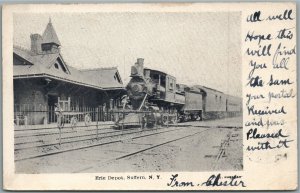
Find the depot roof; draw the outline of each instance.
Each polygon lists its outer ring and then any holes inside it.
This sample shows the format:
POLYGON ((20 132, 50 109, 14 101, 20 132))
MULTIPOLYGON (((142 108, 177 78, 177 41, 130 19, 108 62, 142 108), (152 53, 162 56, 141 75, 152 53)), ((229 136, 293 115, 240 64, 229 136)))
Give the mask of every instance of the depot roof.
POLYGON ((117 67, 104 68, 90 69, 84 69, 84 70, 75 68, 69 65, 64 61, 62 56, 59 52, 53 53, 34 54, 29 50, 16 46, 14 46, 13 52, 14 58, 14 62, 13 69, 14 79, 26 78, 37 77, 49 77, 55 79, 61 80, 93 88, 106 90, 113 89, 124 89, 123 83, 118 71, 117 67))

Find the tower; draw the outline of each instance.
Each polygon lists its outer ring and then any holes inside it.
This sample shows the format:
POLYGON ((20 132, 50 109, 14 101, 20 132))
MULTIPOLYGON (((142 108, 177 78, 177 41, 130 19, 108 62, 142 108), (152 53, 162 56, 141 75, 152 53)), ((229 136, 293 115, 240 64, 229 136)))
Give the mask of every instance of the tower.
POLYGON ((42 41, 41 48, 42 46, 42 51, 48 53, 55 53, 59 52, 59 47, 60 49, 61 44, 56 33, 51 21, 51 18, 50 18, 46 28, 42 36, 42 41))
POLYGON ((42 36, 39 34, 31 34, 30 39, 31 37, 31 52, 33 55, 40 54, 46 54, 57 53, 61 50, 60 49, 61 44, 59 40, 52 24, 51 19, 49 19, 49 23, 48 23, 46 28, 42 36))

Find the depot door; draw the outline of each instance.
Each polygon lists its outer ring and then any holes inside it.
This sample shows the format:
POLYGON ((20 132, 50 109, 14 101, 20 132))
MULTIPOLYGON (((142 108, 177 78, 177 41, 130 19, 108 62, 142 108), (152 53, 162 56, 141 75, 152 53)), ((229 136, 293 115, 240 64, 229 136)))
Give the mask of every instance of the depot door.
POLYGON ((59 102, 58 101, 58 96, 56 95, 48 95, 48 123, 51 123, 56 122, 56 116, 54 110, 55 112, 55 103, 59 102))

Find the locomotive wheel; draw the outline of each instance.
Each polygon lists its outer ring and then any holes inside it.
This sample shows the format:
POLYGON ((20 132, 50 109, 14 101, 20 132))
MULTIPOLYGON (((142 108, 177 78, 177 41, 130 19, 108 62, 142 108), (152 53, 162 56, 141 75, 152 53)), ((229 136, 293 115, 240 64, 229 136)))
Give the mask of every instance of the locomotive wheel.
POLYGON ((185 116, 181 115, 177 117, 177 122, 179 123, 180 122, 184 122, 184 117, 185 116))
POLYGON ((177 124, 178 122, 178 121, 177 117, 175 117, 171 119, 171 123, 173 124, 177 124))
POLYGON ((89 114, 86 114, 84 119, 85 121, 85 126, 89 126, 91 122, 91 118, 89 114))
POLYGON ((194 116, 193 114, 191 119, 194 121, 198 120, 199 119, 199 115, 198 114, 194 114, 194 116))
POLYGON ((189 122, 187 121, 191 120, 191 116, 189 115, 185 115, 184 118, 184 122, 189 122))

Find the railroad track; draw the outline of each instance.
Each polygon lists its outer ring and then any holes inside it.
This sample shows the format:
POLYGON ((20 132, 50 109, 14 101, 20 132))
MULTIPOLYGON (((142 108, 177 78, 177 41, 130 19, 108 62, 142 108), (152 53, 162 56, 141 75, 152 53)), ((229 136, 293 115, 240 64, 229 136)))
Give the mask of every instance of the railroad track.
MULTIPOLYGON (((119 139, 115 140, 112 140, 116 137, 124 137, 145 132, 153 132, 136 137, 132 137, 132 139, 154 135, 162 133, 175 131, 190 127, 200 127, 198 126, 185 125, 178 125, 183 128, 175 129, 170 129, 166 127, 138 130, 136 128, 132 128, 121 130, 115 130, 104 128, 98 129, 98 133, 96 138, 96 133, 89 133, 97 130, 97 128, 89 128, 87 133, 79 135, 62 137, 62 141, 60 144, 57 138, 54 143, 46 143, 46 145, 44 140, 34 138, 37 134, 29 136, 22 136, 24 137, 28 137, 29 141, 19 142, 15 143, 15 160, 19 161, 37 158, 40 157, 44 157, 49 155, 53 155, 66 152, 98 146, 114 143, 123 141, 119 139), (162 132, 161 130, 167 130, 162 132), (72 146, 77 146, 75 148, 72 146), (29 138, 35 139, 33 140, 29 138)), ((75 133, 78 131, 70 130, 61 133, 69 134, 75 133)), ((211 127, 205 127, 199 126, 203 128, 213 128, 211 127)), ((56 136, 59 133, 55 132, 56 136)), ((175 125, 169 125, 174 127, 175 125)), ((16 137, 22 137, 21 135, 16 137)))
MULTIPOLYGON (((56 126, 52 126, 50 127, 43 127, 33 128, 29 129, 31 128, 21 129, 14 129, 15 132, 31 131, 40 130, 51 130, 59 128, 56 126)), ((95 124, 91 124, 88 126, 82 125, 73 127, 71 126, 64 126, 64 128, 81 128, 85 127, 98 126, 95 124)), ((114 124, 110 123, 108 124, 104 124, 107 126, 111 126, 114 124)), ((99 124, 101 123, 100 121, 99 124)))
MULTIPOLYGON (((17 151, 28 149, 40 148, 57 145, 68 144, 78 142, 86 141, 99 138, 105 138, 121 136, 121 135, 138 133, 137 128, 130 128, 122 130, 116 130, 109 128, 105 128, 97 129, 96 125, 92 125, 96 128, 90 128, 83 130, 82 128, 74 129, 71 127, 66 127, 62 129, 61 133, 59 133, 59 128, 54 128, 57 130, 50 133, 44 133, 43 129, 38 133, 29 134, 23 135, 16 135, 15 137, 14 150, 17 151), (72 136, 67 136, 61 137, 61 140, 58 138, 60 134, 63 135, 68 134, 72 136), (128 132, 133 131, 134 132, 128 132)), ((112 126, 111 124, 106 126, 112 126)), ((174 124, 169 126, 175 126, 174 124)), ((147 128, 143 130, 148 130, 147 128)), ((50 128, 46 128, 47 130, 50 128)), ((148 129, 151 130, 153 129, 148 129)))
MULTIPOLYGON (((16 158, 15 159, 16 162, 32 159, 48 156, 67 152, 79 150, 93 147, 105 145, 121 142, 125 140, 119 139, 111 141, 109 141, 90 145, 86 145, 74 148, 65 149, 63 150, 59 150, 52 152, 44 153, 40 153, 26 157, 16 158)), ((187 128, 182 127, 184 128, 169 129, 165 127, 161 128, 153 129, 144 129, 142 132, 147 132, 149 131, 153 133, 150 133, 130 138, 131 139, 136 139, 149 136, 156 135, 169 132, 185 129, 187 128)), ((121 136, 125 137, 131 134, 134 134, 141 133, 141 131, 137 131, 136 129, 129 129, 131 130, 135 130, 132 132, 121 133, 122 131, 109 132, 110 133, 115 133, 120 132, 119 133, 119 134, 110 135, 99 137, 99 138, 103 139, 121 136)), ((15 152, 18 151, 26 150, 27 149, 42 148, 50 146, 59 145, 58 143, 52 143, 54 144, 49 144, 34 146, 23 148, 15 149, 15 152)), ((61 144, 74 143, 84 141, 91 140, 91 138, 87 139, 77 140, 64 142, 61 144)), ((108 132, 103 133, 105 134, 108 133, 108 132)))
MULTIPOLYGON (((41 140, 42 138, 47 137, 55 136, 55 135, 59 136, 59 134, 63 135, 68 134, 75 134, 75 136, 67 136, 62 138, 63 140, 66 139, 78 138, 95 136, 98 134, 95 132, 99 132, 99 135, 103 135, 111 133, 115 133, 122 132, 121 130, 115 130, 110 127, 114 124, 106 124, 104 128, 97 128, 97 125, 94 125, 87 127, 86 126, 73 128, 68 126, 63 128, 61 131, 56 127, 57 128, 42 128, 34 133, 29 133, 27 132, 32 132, 32 129, 27 129, 21 130, 25 133, 21 134, 16 134, 14 138, 15 138, 15 150, 27 149, 31 147, 18 147, 18 145, 22 145, 31 144, 33 139, 36 140, 36 138, 40 138, 40 140, 36 141, 38 144, 32 147, 33 149, 35 147, 42 144, 42 147, 54 145, 57 143, 59 143, 57 138, 55 143, 48 143, 47 145, 47 138, 43 140, 41 140), (108 132, 103 132, 103 131, 107 131, 108 132)), ((127 129, 123 131, 125 132, 134 129, 127 129)), ((90 138, 89 138, 85 140, 92 139, 90 138)))
MULTIPOLYGON (((170 143, 171 143, 188 138, 202 133, 209 130, 209 128, 201 131, 195 132, 194 132, 191 134, 190 134, 175 138, 175 139, 168 140, 158 144, 154 144, 149 147, 141 149, 141 150, 131 152, 123 154, 123 155, 107 160, 101 163, 100 164, 101 165, 103 166, 103 165, 116 161, 131 157, 144 152, 157 148, 161 147, 170 143)), ((72 172, 74 173, 78 173, 83 172, 87 170, 93 169, 94 167, 99 166, 99 164, 98 162, 95 166, 91 166, 78 170, 72 172)), ((144 135, 146 136, 141 136, 132 138, 132 140, 140 138, 150 136, 148 135, 144 135)), ((159 134, 158 132, 157 134, 159 134)))
MULTIPOLYGON (((224 140, 223 139, 220 145, 219 149, 214 161, 213 160, 213 165, 212 169, 215 170, 217 170, 220 165, 220 162, 223 160, 221 159, 226 159, 227 155, 227 150, 231 143, 231 141, 237 140, 232 138, 234 138, 238 137, 238 134, 234 132, 230 131, 226 136, 224 140)), ((242 129, 239 127, 233 127, 236 129, 242 129)))
MULTIPOLYGON (((56 145, 72 143, 77 142, 85 141, 93 139, 97 138, 96 137, 96 133, 90 133, 91 134, 75 135, 76 136, 63 137, 60 139, 65 140, 77 138, 89 137, 89 138, 77 140, 64 141, 60 143, 59 142, 57 137, 55 140, 57 142, 52 143, 42 144, 43 145, 37 144, 33 145, 28 147, 29 146, 21 147, 16 147, 16 146, 21 145, 31 144, 33 143, 32 141, 28 141, 21 143, 15 143, 15 147, 15 151, 20 150, 35 148, 51 146, 56 145), (90 138, 93 136, 95 136, 94 138, 90 138)), ((98 137, 101 138, 112 137, 117 136, 128 133, 128 131, 135 130, 137 129, 126 129, 126 131, 123 131, 123 134, 120 130, 105 132, 101 132, 103 131, 101 128, 100 133, 98 133, 98 137), (106 136, 104 135, 110 134, 114 134, 117 133, 122 133, 120 134, 106 136)), ((77 133, 77 131, 72 131, 74 132, 62 132, 61 134, 77 133)), ((40 140, 38 140, 37 143, 43 143, 46 141, 40 140)), ((59 132, 55 132, 57 133, 53 133, 50 135, 59 135, 59 132)), ((28 137, 28 138, 33 137, 35 136, 33 135, 29 136, 28 137)), ((96 131, 96 129, 92 130, 95 131, 96 131)), ((88 133, 91 131, 86 132, 88 133)))

